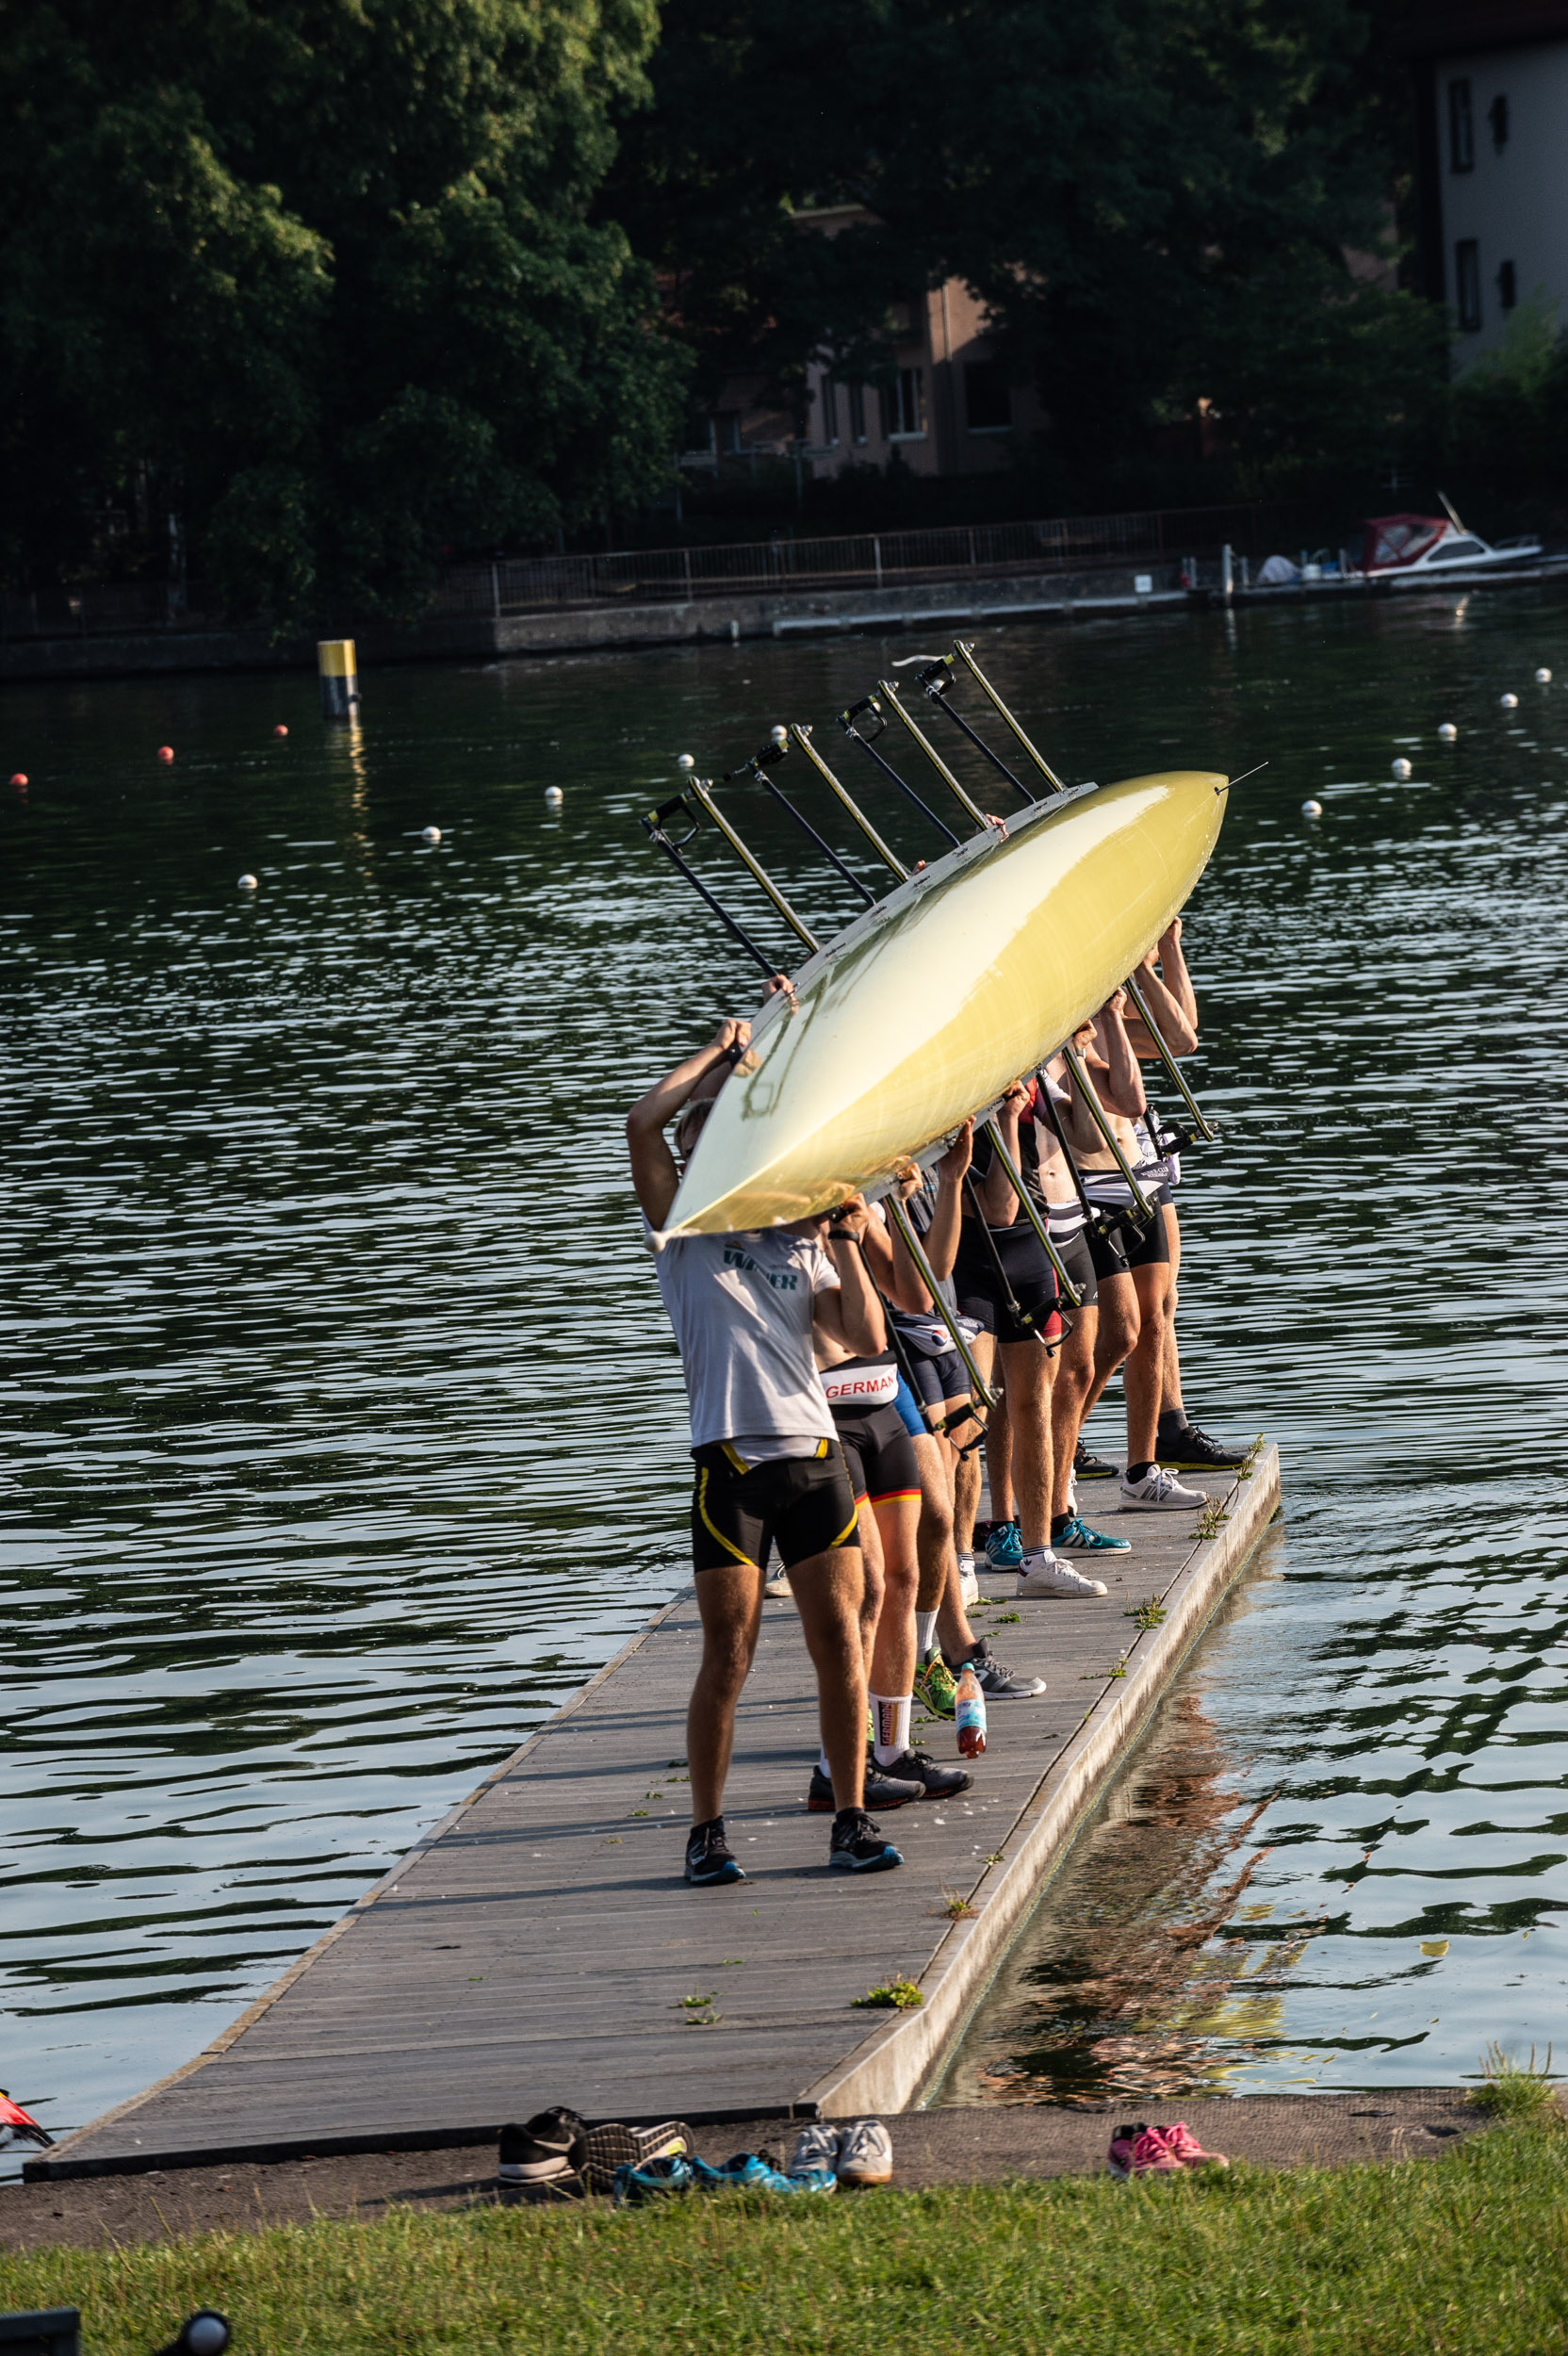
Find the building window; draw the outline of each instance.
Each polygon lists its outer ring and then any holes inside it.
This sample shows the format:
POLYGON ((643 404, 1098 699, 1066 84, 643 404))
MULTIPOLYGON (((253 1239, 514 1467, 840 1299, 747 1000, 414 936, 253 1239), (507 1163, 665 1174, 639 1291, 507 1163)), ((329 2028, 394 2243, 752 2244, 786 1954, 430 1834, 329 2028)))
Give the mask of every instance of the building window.
POLYGON ((1000 366, 990 362, 966 364, 964 370, 965 406, 968 430, 972 433, 992 433, 1009 430, 1012 423, 1012 401, 1011 389, 1000 366))
POLYGON ((1500 307, 1505 312, 1512 311, 1517 303, 1516 270, 1514 262, 1511 259, 1501 263, 1497 275, 1497 284, 1500 307))
POLYGON ((881 395, 883 432, 888 439, 923 436, 925 432, 923 391, 923 371, 917 367, 898 369, 891 384, 883 387, 881 395))
POLYGON ((1500 154, 1508 142, 1510 135, 1510 115, 1509 101, 1506 94, 1498 93, 1494 99, 1488 112, 1488 120, 1491 127, 1494 151, 1500 154))
POLYGON ((1462 333, 1474 333, 1482 325, 1478 246, 1476 239, 1458 240, 1455 251, 1458 323, 1462 333))
POLYGON ((865 412, 865 387, 862 382, 853 382, 847 387, 851 440, 858 445, 864 445, 868 438, 865 412))
POLYGON ((717 448, 720 454, 734 455, 741 453, 742 446, 740 412, 735 411, 718 412, 715 420, 717 448))
POLYGON ((1457 173, 1470 172, 1474 167, 1474 133, 1470 82, 1466 77, 1450 82, 1448 90, 1451 170, 1457 173))
POLYGON ((829 447, 837 446, 839 439, 838 416, 838 388, 832 378, 823 377, 819 387, 821 407, 820 427, 820 441, 829 447))

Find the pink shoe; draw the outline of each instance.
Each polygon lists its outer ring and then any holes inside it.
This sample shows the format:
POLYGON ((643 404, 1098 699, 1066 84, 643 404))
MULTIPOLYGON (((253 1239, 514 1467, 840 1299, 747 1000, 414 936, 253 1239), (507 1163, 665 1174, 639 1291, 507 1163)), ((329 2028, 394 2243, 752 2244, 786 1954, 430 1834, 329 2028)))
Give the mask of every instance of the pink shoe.
POLYGON ((1130 2174, 1136 2140, 1145 2131, 1146 2122, 1119 2125, 1113 2133, 1106 2163, 1108 2172, 1123 2180, 1130 2174))
POLYGON ((1229 2157, 1221 2152, 1204 2150, 1184 2121, 1179 2121, 1168 2127, 1153 2131, 1171 2158, 1184 2168, 1198 2168, 1207 2166, 1229 2168, 1229 2157))
POLYGON ((1145 2127, 1137 2134, 1124 2174, 1137 2176, 1154 2172, 1176 2173, 1182 2171, 1184 2163, 1167 2148, 1165 2130, 1145 2127))

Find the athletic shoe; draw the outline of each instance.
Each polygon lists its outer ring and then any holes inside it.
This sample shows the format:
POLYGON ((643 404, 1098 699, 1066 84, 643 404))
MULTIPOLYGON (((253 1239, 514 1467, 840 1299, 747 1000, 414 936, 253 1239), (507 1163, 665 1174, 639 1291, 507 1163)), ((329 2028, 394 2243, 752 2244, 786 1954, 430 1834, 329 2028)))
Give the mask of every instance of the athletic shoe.
POLYGON ((863 1808, 839 1811, 832 1831, 828 1862, 830 1870, 858 1873, 887 1871, 903 1865, 902 1853, 882 1838, 878 1827, 863 1808))
MULTIPOLYGON (((892 1775, 876 1764, 874 1756, 868 1753, 864 1783, 864 1805, 866 1808, 891 1809, 924 1797, 924 1787, 921 1781, 892 1775)), ((819 1763, 812 1771, 807 1806, 809 1812, 838 1812, 831 1781, 823 1772, 819 1763)))
POLYGON ((1107 2171, 1119 2178, 1124 2179, 1130 2174, 1137 2137, 1146 2132, 1147 2122, 1119 2125, 1113 2133, 1107 2158, 1107 2171))
POLYGON ((669 2120, 645 2128, 629 2127, 619 2122, 604 2122, 585 2131, 581 2175, 591 2189, 600 2193, 612 2191, 617 2175, 623 2168, 643 2169, 652 2162, 691 2157, 694 2140, 690 2127, 683 2121, 669 2120))
POLYGON ((1072 1479, 1091 1481, 1116 1478, 1119 1469, 1117 1465, 1091 1452, 1081 1438, 1076 1445, 1072 1479))
POLYGON ((893 2169, 893 2151, 889 2132, 879 2119, 866 2117, 853 2121, 841 2135, 836 2168, 839 2184, 854 2188, 886 2184, 890 2181, 893 2169))
POLYGON ((994 1524, 985 1545, 985 1558, 988 1567, 994 1570, 1016 1570, 1021 1558, 1021 1541, 1018 1522, 1014 1520, 994 1524))
POLYGON ((1183 2120, 1155 2131, 1161 2137, 1168 2152, 1185 2168, 1216 2167, 1222 2169, 1230 2167, 1228 2156, 1220 2152, 1205 2151, 1183 2120))
POLYGON ((523 2125, 508 2124, 500 2131, 497 2176, 502 2184, 539 2186, 580 2177, 585 2162, 586 2149, 583 2120, 575 2111, 558 2105, 537 2115, 523 2125))
POLYGON ((955 1718, 956 1684, 939 1649, 934 1651, 917 1670, 915 1679, 915 1693, 931 1715, 947 1720, 955 1718))
POLYGON ((788 1575, 781 1570, 777 1574, 765 1579, 763 1591, 764 1595, 770 1599, 784 1600, 792 1599, 793 1593, 788 1575))
POLYGON ((789 2163, 788 2173, 792 2175, 813 2175, 821 2171, 834 2175, 844 2133, 830 2121, 816 2120, 806 2125, 799 2131, 789 2163))
POLYGON ((1108 2163, 1112 2172, 1124 2178, 1153 2173, 1183 2173, 1183 2163, 1167 2150, 1163 2135, 1159 2129, 1143 2126, 1136 2131, 1130 2151, 1125 2151, 1121 2165, 1114 2158, 1119 2144, 1114 2139, 1112 2148, 1113 2157, 1108 2163))
POLYGON ((1157 1464, 1136 1483, 1131 1483, 1124 1475, 1119 1486, 1122 1510, 1200 1511, 1208 1502, 1205 1493, 1184 1486, 1171 1474, 1157 1464))
POLYGON ((954 1797, 972 1786, 973 1778, 968 1772, 940 1766, 923 1750, 911 1746, 896 1759, 878 1769, 880 1775, 921 1785, 925 1799, 943 1800, 954 1797))
MULTIPOLYGON (((1044 1679, 1012 1672, 990 1653, 989 1638, 981 1638, 966 1656, 988 1701, 1019 1698, 1036 1698, 1047 1691, 1044 1679)), ((961 1671, 964 1661, 946 1663, 952 1671, 961 1671)))
POLYGON ((980 1590, 972 1554, 962 1554, 957 1557, 960 1576, 960 1597, 962 1605, 967 1608, 980 1601, 980 1590))
POLYGON ((1199 1471, 1237 1469, 1246 1464, 1248 1451, 1228 1448, 1197 1427, 1189 1425, 1159 1437, 1156 1448, 1156 1462, 1169 1469, 1199 1471))
POLYGON ((1084 1598, 1104 1596, 1108 1592, 1104 1582, 1086 1577, 1049 1552, 1025 1556, 1015 1588, 1015 1595, 1021 1599, 1050 1597, 1084 1598))
POLYGON ((1084 1552, 1087 1553, 1131 1550, 1131 1542, 1123 1538, 1102 1532, 1087 1526, 1074 1511, 1071 1518, 1064 1530, 1052 1537, 1053 1552, 1084 1552))
POLYGON ((699 1886, 733 1883, 745 1880, 746 1876, 728 1846, 725 1834, 724 1820, 720 1817, 706 1824, 694 1827, 689 1836, 686 1848, 684 1876, 687 1883, 699 1886))
MULTIPOLYGON (((757 2153, 740 2152, 715 2168, 694 2156, 690 2167, 696 2188, 709 2191, 729 2189, 790 2193, 799 2190, 822 2188, 795 2183, 757 2153)), ((833 2190, 833 2181, 830 2176, 825 2189, 833 2190)))
POLYGON ((680 2154, 649 2160, 645 2166, 623 2165, 615 2169, 612 2185, 614 2203, 617 2207, 641 2205, 649 2201, 693 2190, 695 2180, 693 2164, 680 2154))

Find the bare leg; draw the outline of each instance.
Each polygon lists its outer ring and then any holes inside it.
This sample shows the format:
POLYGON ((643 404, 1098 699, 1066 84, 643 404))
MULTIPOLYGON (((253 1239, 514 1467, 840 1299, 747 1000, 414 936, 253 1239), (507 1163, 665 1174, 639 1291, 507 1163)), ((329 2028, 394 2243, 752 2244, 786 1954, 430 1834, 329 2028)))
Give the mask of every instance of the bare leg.
POLYGON ((1165 1204, 1164 1209, 1167 1239, 1170 1253, 1169 1286, 1167 1297, 1168 1313, 1166 1341, 1161 1368, 1161 1413, 1184 1423, 1186 1419, 1183 1395, 1178 1345, 1174 1321, 1177 1303, 1177 1284, 1181 1255, 1181 1235, 1174 1204, 1165 1204))
POLYGON ((694 1823, 702 1824, 720 1815, 732 1750, 736 1709, 755 1653, 760 1620, 762 1574, 753 1565, 737 1563, 698 1573, 695 1589, 703 1632, 703 1653, 688 1710, 687 1736, 694 1823))
POLYGON ((1013 1481, 1013 1429, 1006 1385, 1006 1352, 1003 1354, 1003 1388, 988 1419, 985 1451, 989 1488, 992 1520, 999 1523, 1013 1518, 1016 1509, 1013 1481))
POLYGON ((1051 1391, 1057 1358, 1036 1338, 1000 1345, 1013 1438, 1013 1466, 1021 1545, 1026 1552, 1048 1545, 1052 1481, 1051 1391))
POLYGON ((1098 1402, 1109 1380, 1122 1365, 1137 1341, 1139 1329, 1139 1298, 1130 1272, 1099 1279, 1098 1325, 1095 1345, 1093 1379, 1080 1418, 1081 1425, 1098 1402))
POLYGON ((915 1612, 919 1577, 916 1537, 921 1505, 918 1499, 894 1497, 875 1503, 871 1513, 881 1540, 884 1568, 882 1600, 868 1658, 870 1689, 877 1694, 897 1697, 912 1694, 915 1666, 915 1612))
POLYGON ((1162 1369, 1167 1329, 1166 1303, 1168 1271, 1164 1262, 1133 1269, 1140 1314, 1138 1340, 1124 1363, 1123 1378, 1126 1399, 1129 1464, 1152 1463, 1156 1455, 1162 1369))
POLYGON ((858 1622, 864 1580, 862 1555, 855 1548, 841 1548, 815 1556, 790 1567, 790 1577, 807 1645, 817 1677, 821 1739, 830 1767, 836 1808, 859 1808, 863 1803, 867 1690, 858 1622))
POLYGON ((1098 1307, 1086 1306, 1073 1313, 1073 1330, 1062 1345, 1052 1397, 1052 1432, 1054 1465, 1052 1513, 1054 1519, 1068 1513, 1077 1439, 1095 1371, 1095 1348, 1098 1327, 1098 1307))
MULTIPOLYGON (((979 1450, 958 1459, 955 1469, 955 1544, 958 1553, 972 1553, 981 1483, 979 1450)), ((990 1387, 995 1348, 994 1336, 984 1332, 975 1336, 970 1347, 983 1380, 990 1387)), ((980 1421, 985 1422, 985 1411, 980 1411, 980 1421)))
POLYGON ((869 1665, 883 1600, 884 1562, 880 1530, 865 1497, 858 1495, 857 1502, 862 1554, 862 1583, 858 1612, 864 1662, 869 1665))
POLYGON ((946 1442, 933 1435, 914 1439, 913 1447, 920 1472, 922 1493, 916 1539, 919 1571, 916 1609, 922 1612, 939 1611, 947 1590, 950 1566, 956 1567, 951 1463, 953 1452, 946 1442))

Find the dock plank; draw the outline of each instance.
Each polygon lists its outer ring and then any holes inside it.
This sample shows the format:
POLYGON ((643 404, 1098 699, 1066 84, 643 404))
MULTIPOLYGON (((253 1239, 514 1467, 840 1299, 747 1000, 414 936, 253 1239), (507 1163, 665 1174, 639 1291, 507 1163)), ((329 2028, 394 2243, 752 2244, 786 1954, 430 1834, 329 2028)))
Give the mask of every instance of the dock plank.
MULTIPOLYGON (((904 1872, 850 1882, 825 1871, 830 1821, 802 1805, 817 1739, 814 1690, 792 1604, 766 1604, 755 1668, 742 1706, 726 1815, 745 1884, 693 1892, 679 1879, 686 1824, 683 1718, 701 1633, 688 1590, 191 2065, 26 2164, 28 2178, 201 2165, 230 2157, 410 2147, 480 2137, 556 2100, 593 2117, 721 2119, 900 2107, 918 2096, 1083 1813, 1120 1760, 1214 1604, 1260 1535, 1278 1501, 1278 1458, 1270 1448, 1243 1483, 1209 1482, 1230 1517, 1204 1540, 1185 1518, 1109 1513, 1115 1492, 1086 1506, 1134 1541, 1133 1554, 1112 1559, 1106 1599, 1013 1604, 1010 1578, 982 1578, 988 1603, 976 1616, 1004 1657, 1049 1680, 1038 1702, 997 1704, 974 1789, 958 1800, 904 1808, 886 1820, 906 1859, 904 1872), (925 2006, 906 2017, 853 2008, 871 1984, 894 1973, 920 1983, 925 2006), (1150 1596, 1166 1603, 1166 1624, 1140 1633, 1126 1614, 1150 1596), (710 1995, 716 2022, 694 2026, 682 2000, 710 1995), (956 1890, 976 1911, 956 1923, 941 1909, 956 1890)), ((950 1727, 923 1729, 939 1756, 953 1746, 950 1727)))

